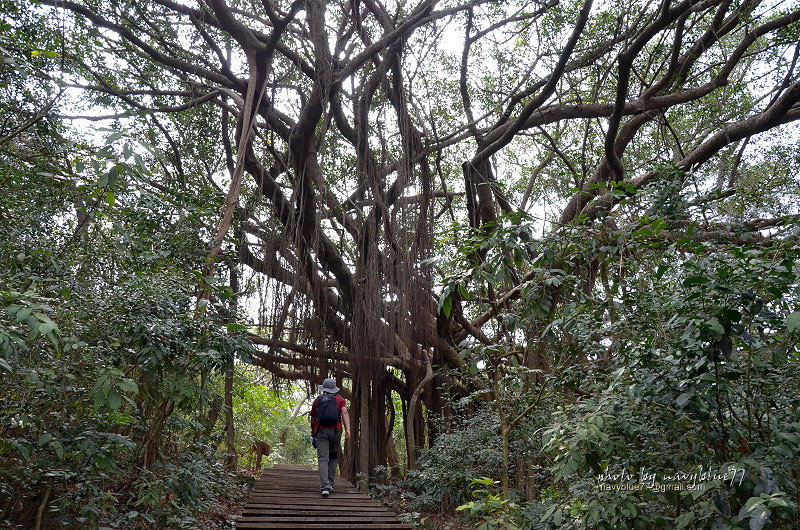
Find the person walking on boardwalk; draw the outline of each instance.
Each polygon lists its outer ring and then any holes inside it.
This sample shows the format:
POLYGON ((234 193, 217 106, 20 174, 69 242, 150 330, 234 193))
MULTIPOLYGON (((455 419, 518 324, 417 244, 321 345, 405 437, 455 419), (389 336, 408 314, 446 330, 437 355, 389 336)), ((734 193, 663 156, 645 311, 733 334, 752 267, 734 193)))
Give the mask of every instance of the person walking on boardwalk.
POLYGON ((327 497, 332 493, 335 480, 342 430, 344 423, 345 437, 349 440, 351 431, 350 420, 347 409, 345 399, 338 395, 339 389, 333 379, 327 378, 319 388, 322 394, 315 399, 310 413, 312 425, 312 435, 316 437, 316 446, 318 457, 318 469, 322 496, 327 497))

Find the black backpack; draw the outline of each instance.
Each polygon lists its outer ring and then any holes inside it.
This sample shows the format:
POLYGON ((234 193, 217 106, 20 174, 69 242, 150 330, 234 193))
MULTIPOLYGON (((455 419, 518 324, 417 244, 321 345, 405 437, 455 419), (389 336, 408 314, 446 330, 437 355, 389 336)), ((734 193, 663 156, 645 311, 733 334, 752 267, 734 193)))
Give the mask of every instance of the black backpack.
POLYGON ((336 397, 334 394, 324 393, 318 398, 317 409, 317 417, 321 427, 329 427, 336 426, 339 420, 339 412, 336 397))

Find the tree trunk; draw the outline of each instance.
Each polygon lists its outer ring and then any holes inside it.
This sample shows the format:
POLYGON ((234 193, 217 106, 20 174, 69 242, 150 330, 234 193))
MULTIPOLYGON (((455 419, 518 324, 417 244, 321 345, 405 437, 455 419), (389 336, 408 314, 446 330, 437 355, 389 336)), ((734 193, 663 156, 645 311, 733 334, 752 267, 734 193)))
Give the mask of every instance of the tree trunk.
POLYGON ((214 394, 206 421, 206 426, 203 432, 204 437, 209 437, 212 433, 217 423, 222 407, 223 400, 220 398, 219 394, 214 394))
POLYGON ((160 445, 163 428, 166 422, 169 418, 174 410, 174 403, 171 399, 166 399, 161 402, 156 411, 141 447, 141 455, 136 466, 142 469, 150 469, 155 462, 159 454, 160 445))
MULTIPOLYGON (((370 430, 369 413, 370 389, 369 378, 362 375, 358 382, 359 392, 359 429, 358 433, 359 443, 357 457, 358 467, 357 472, 364 475, 368 474, 370 468, 369 463, 370 449, 372 434, 370 430)), ((359 481, 359 488, 364 489, 366 485, 363 481, 359 481)))
POLYGON ((418 383, 409 400, 408 413, 408 418, 406 423, 407 437, 408 469, 415 468, 418 456, 417 451, 418 447, 422 447, 425 441, 424 432, 424 419, 421 408, 420 397, 423 391, 433 378, 433 371, 431 361, 428 352, 423 352, 426 362, 426 373, 422 380, 418 383))
POLYGON ((351 423, 353 430, 342 467, 346 477, 354 481, 357 475, 363 475, 368 481, 358 486, 366 486, 376 467, 386 465, 388 457, 388 450, 385 442, 387 435, 386 415, 383 405, 386 399, 385 375, 379 372, 385 372, 385 368, 377 367, 373 368, 361 367, 354 373, 352 404, 350 411, 351 423))
POLYGON ((235 445, 235 433, 233 417, 233 402, 232 397, 234 373, 234 367, 233 360, 231 360, 226 370, 224 383, 225 387, 225 414, 226 436, 226 446, 228 455, 226 465, 229 470, 233 472, 237 470, 237 453, 235 445))

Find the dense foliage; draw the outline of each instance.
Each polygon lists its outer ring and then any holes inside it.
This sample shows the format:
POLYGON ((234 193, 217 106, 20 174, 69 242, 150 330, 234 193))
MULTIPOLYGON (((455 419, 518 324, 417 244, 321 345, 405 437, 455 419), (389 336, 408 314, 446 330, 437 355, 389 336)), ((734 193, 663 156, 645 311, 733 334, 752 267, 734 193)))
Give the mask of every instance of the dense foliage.
MULTIPOLYGON (((3 517, 31 526, 42 518, 72 525, 160 524, 182 526, 196 524, 195 515, 213 509, 215 500, 231 488, 215 454, 215 444, 209 444, 208 405, 219 390, 219 369, 250 346, 229 329, 232 316, 226 311, 208 310, 198 319, 193 313, 193 270, 203 255, 203 245, 192 235, 190 219, 178 224, 163 212, 164 203, 158 198, 135 193, 134 173, 116 172, 115 200, 88 170, 70 182, 38 165, 19 165, 19 160, 6 153, 5 162, 15 164, 4 184, 3 209, 14 212, 2 232, 0 335, 2 395, 0 405, 3 517), (81 201, 89 205, 83 226, 62 213, 81 201), (175 224, 169 236, 164 228, 175 224)), ((111 167, 99 177, 104 180, 124 165, 111 155, 99 155, 72 147, 59 154, 71 160, 90 158, 89 164, 111 167)), ((44 163, 59 164, 49 154, 44 163)))
POLYGON ((208 406, 220 391, 220 369, 251 348, 241 337, 234 313, 221 306, 194 313, 196 277, 207 249, 199 234, 209 212, 205 198, 177 185, 156 196, 140 185, 151 176, 149 165, 157 160, 133 153, 129 143, 112 137, 99 145, 74 139, 55 116, 40 112, 57 92, 39 77, 50 42, 41 39, 51 27, 30 12, 18 13, 14 34, 6 23, 3 44, 7 57, 2 85, 11 97, 3 98, 4 142, 0 158, 2 177, 0 249, 0 505, 1 519, 31 528, 42 526, 195 526, 201 514, 215 511, 225 496, 241 496, 241 490, 222 469, 208 406))
POLYGON ((800 10, 794 1, 392 0, 153 0, 25 0, 0 3, 0 449, 0 514, 11 524, 30 526, 209 526, 229 496, 242 493, 233 473, 252 466, 252 443, 270 444, 268 463, 313 463, 307 436, 306 402, 324 377, 335 377, 349 403, 354 431, 345 449, 343 473, 395 497, 421 526, 451 516, 480 528, 791 528, 800 526, 800 244, 800 132, 800 10))
MULTIPOLYGON (((233 413, 236 429, 236 447, 239 454, 246 455, 254 440, 263 441, 270 445, 270 456, 262 464, 268 466, 274 464, 316 464, 316 454, 311 444, 309 420, 307 415, 311 402, 306 396, 306 390, 292 384, 277 387, 270 381, 263 381, 263 375, 258 376, 252 366, 245 370, 243 365, 234 380, 233 413)), ((255 466, 253 454, 248 456, 245 462, 240 461, 240 467, 249 469, 255 466)))
POLYGON ((455 293, 467 300, 480 297, 478 289, 505 281, 510 259, 526 261, 522 269, 538 271, 538 280, 524 290, 517 308, 497 315, 505 340, 493 346, 464 344, 472 368, 462 375, 475 387, 476 413, 465 425, 439 437, 407 481, 412 507, 437 506, 447 499, 490 527, 583 528, 796 527, 800 516, 797 499, 800 474, 800 398, 795 390, 800 386, 800 248, 797 244, 798 227, 790 229, 787 239, 764 246, 754 244, 731 245, 690 230, 669 238, 670 218, 658 218, 600 232, 583 226, 561 232, 559 238, 531 239, 515 224, 506 223, 489 237, 464 238, 463 252, 487 248, 485 264, 451 276, 444 294, 455 293), (511 435, 512 491, 500 496, 503 466, 498 463, 505 406, 507 417, 522 414, 511 435), (584 260, 595 260, 603 276, 601 289, 586 292, 568 270, 584 260), (523 369, 525 350, 532 345, 548 352, 546 371, 523 369), (484 475, 498 481, 478 482, 479 500, 469 499, 469 482, 484 475), (544 269, 555 258, 564 267, 544 269))

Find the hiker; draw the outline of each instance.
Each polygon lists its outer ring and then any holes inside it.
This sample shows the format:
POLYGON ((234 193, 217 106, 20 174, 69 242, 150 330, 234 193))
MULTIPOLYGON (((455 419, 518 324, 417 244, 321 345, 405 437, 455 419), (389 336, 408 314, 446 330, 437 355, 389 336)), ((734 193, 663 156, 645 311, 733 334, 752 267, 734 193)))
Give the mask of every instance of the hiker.
POLYGON ((318 455, 318 469, 320 480, 321 493, 323 497, 328 497, 333 490, 338 462, 343 421, 346 439, 350 439, 351 427, 345 399, 338 395, 339 389, 333 379, 328 378, 324 380, 322 385, 318 387, 322 394, 314 400, 310 414, 312 426, 312 434, 316 439, 316 447, 318 455))

